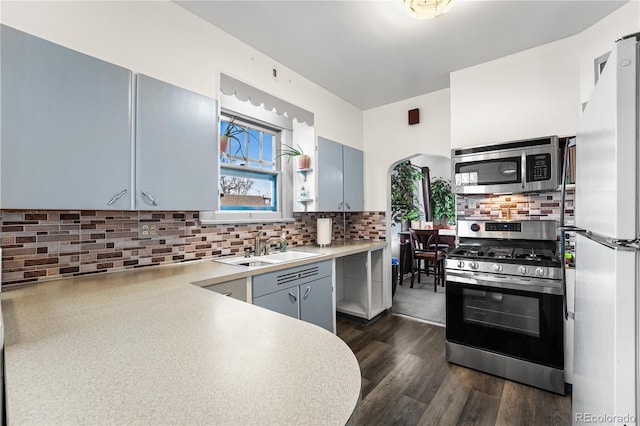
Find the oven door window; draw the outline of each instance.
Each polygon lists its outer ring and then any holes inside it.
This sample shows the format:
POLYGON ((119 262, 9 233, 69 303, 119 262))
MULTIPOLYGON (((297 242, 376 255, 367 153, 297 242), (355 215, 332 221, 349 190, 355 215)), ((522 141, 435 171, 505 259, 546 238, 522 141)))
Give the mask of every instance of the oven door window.
POLYGON ((562 296, 498 288, 462 284, 448 281, 447 286, 446 336, 448 341, 482 349, 561 369, 564 365, 563 336, 563 317, 562 296))
POLYGON ((521 157, 511 157, 507 158, 467 162, 464 162, 456 164, 456 174, 474 176, 477 180, 476 185, 488 185, 521 183, 521 157))
POLYGON ((538 298, 528 297, 518 295, 464 288, 462 288, 462 295, 463 310, 462 314, 464 323, 477 325, 540 338, 540 302, 538 298))

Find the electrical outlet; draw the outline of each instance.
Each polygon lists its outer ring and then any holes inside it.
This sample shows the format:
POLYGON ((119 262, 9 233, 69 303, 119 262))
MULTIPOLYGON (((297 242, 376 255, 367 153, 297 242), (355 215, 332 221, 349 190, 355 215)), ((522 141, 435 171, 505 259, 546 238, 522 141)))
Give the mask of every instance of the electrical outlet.
POLYGON ((139 239, 147 239, 152 238, 158 236, 158 224, 152 223, 141 222, 139 225, 139 239))

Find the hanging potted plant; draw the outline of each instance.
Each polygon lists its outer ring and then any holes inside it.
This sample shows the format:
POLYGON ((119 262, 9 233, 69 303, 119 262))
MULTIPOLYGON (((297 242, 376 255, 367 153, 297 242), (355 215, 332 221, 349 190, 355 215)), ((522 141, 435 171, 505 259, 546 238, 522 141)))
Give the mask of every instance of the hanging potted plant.
POLYGON ((439 177, 433 180, 432 180, 430 185, 434 219, 439 221, 443 225, 454 225, 456 216, 455 197, 451 189, 451 183, 449 179, 439 177))
POLYGON ((296 166, 297 170, 306 169, 310 168, 310 156, 304 153, 301 147, 298 144, 298 148, 283 144, 283 148, 279 152, 279 154, 275 157, 278 158, 282 156, 286 156, 288 163, 294 157, 296 161, 296 166))
POLYGON ((229 146, 230 141, 234 141, 238 143, 238 147, 235 154, 241 153, 240 154, 243 158, 245 157, 242 148, 243 143, 238 136, 245 133, 249 134, 246 128, 235 123, 235 116, 229 120, 226 128, 220 136, 220 150, 221 154, 226 154, 229 146))
POLYGON ((220 153, 226 156, 231 160, 230 155, 236 157, 235 160, 239 160, 238 157, 242 158, 240 165, 244 165, 247 161, 247 157, 244 153, 243 147, 245 144, 246 139, 244 138, 244 134, 248 135, 249 141, 253 140, 262 146, 262 143, 256 135, 251 133, 247 127, 235 123, 236 118, 234 115, 227 123, 227 125, 224 131, 220 136, 220 153), (234 140, 237 145, 235 152, 231 153, 234 140))

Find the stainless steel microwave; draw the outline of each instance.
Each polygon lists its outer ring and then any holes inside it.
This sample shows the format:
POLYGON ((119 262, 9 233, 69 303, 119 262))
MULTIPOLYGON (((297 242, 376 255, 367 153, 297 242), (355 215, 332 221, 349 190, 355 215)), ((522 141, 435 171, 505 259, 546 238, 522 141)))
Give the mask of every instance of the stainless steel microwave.
POLYGON ((452 188, 454 193, 459 194, 520 193, 525 192, 536 192, 557 190, 559 182, 559 147, 557 135, 542 138, 516 141, 490 145, 452 149, 452 188))

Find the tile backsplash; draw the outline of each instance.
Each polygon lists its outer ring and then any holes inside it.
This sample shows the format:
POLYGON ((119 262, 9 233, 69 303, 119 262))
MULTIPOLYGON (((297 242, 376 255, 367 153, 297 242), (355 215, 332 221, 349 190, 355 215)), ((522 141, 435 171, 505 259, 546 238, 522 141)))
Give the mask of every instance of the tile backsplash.
POLYGON ((87 274, 99 273, 243 253, 245 247, 252 247, 255 234, 259 231, 263 239, 280 236, 284 231, 287 235, 288 246, 315 244, 316 222, 317 217, 329 217, 333 219, 333 240, 352 239, 385 240, 385 212, 377 212, 337 213, 296 213, 294 222, 229 225, 200 225, 197 212, 113 211, 1 210, 2 237, 1 242, 3 252, 2 285, 28 283, 87 274), (137 236, 140 223, 156 224, 159 231, 157 237, 141 239, 137 236))
MULTIPOLYGON (((560 220, 561 192, 546 192, 538 193, 503 195, 465 195, 456 197, 456 213, 458 219, 508 220, 560 220)), ((565 202, 565 212, 567 225, 572 222, 574 210, 574 191, 569 190, 565 202)))

